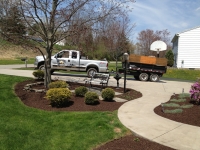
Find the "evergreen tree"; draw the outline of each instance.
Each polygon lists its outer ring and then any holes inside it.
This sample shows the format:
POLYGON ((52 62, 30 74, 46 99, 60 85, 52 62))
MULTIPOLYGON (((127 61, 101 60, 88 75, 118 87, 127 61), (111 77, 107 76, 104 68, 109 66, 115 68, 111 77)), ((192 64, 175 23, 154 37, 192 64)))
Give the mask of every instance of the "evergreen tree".
POLYGON ((168 50, 170 51, 167 51, 165 56, 168 60, 167 65, 168 66, 172 67, 174 63, 174 55, 172 51, 173 50, 168 50))
POLYGON ((7 15, 2 17, 1 18, 0 26, 4 37, 7 39, 14 38, 15 38, 17 41, 19 37, 23 36, 26 32, 26 28, 22 21, 22 20, 21 16, 22 17, 20 13, 20 11, 19 11, 17 6, 14 6, 10 8, 7 15))

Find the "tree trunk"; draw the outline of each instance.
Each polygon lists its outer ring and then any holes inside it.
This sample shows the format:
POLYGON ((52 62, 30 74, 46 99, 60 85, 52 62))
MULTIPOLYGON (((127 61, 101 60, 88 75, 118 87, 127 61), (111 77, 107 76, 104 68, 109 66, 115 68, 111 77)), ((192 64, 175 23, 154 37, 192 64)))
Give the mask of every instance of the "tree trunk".
POLYGON ((48 54, 45 60, 45 78, 44 82, 45 88, 48 88, 49 83, 51 83, 51 56, 48 52, 48 54))

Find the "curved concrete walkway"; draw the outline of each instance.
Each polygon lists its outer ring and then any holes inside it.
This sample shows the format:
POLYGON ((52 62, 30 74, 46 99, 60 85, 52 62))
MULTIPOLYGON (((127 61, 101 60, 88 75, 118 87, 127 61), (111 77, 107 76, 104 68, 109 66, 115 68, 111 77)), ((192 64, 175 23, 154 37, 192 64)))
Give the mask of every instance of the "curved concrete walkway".
MULTIPOLYGON (((119 108, 118 113, 119 120, 128 128, 133 132, 142 137, 161 144, 171 147, 175 149, 186 150, 200 150, 200 128, 198 127, 176 122, 159 116, 154 113, 154 108, 162 103, 168 101, 170 97, 174 93, 178 93, 176 94, 182 93, 183 89, 187 94, 190 88, 193 83, 187 82, 172 81, 162 80, 159 82, 144 82, 133 80, 127 80, 127 87, 140 91, 144 95, 141 98, 127 102, 119 108)), ((11 65, 7 66, 0 65, 0 74, 16 75, 17 76, 33 77, 32 72, 34 71, 24 70, 13 70, 9 68, 15 68, 24 67, 24 65, 11 65)), ((109 81, 109 85, 116 86, 116 80, 112 78, 109 81)), ((65 80, 71 77, 65 76, 60 77, 60 79, 65 79, 65 80)), ((120 80, 120 86, 123 86, 123 80, 120 80)))
POLYGON ((158 143, 171 147, 175 149, 186 150, 200 150, 200 128, 195 126, 185 124, 173 121, 159 116, 154 113, 154 108, 162 103, 167 102, 173 93, 178 93, 176 94, 182 93, 183 87, 185 92, 189 93, 190 87, 194 83, 173 81, 162 80, 158 83, 150 82, 131 81, 126 83, 129 85, 127 86, 139 91, 144 95, 141 98, 134 100, 128 102, 121 106, 118 111, 118 116, 120 120, 125 126, 138 135, 158 143))

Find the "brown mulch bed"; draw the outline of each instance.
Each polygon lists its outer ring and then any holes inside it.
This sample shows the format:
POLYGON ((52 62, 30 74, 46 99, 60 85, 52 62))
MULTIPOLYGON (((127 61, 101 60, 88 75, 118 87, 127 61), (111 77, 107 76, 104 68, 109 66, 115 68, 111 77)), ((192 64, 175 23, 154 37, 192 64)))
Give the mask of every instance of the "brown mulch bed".
MULTIPOLYGON (((15 92, 16 94, 21 100, 27 106, 48 111, 112 111, 117 110, 120 106, 124 104, 124 102, 118 102, 112 101, 114 102, 103 101, 99 100, 99 104, 95 105, 87 105, 84 103, 84 99, 85 98, 81 97, 72 96, 71 100, 68 106, 63 108, 60 108, 52 107, 47 99, 45 99, 45 93, 39 93, 27 91, 23 90, 24 86, 29 83, 34 83, 37 81, 33 80, 28 80, 30 81, 25 81, 17 84, 15 87, 15 92)), ((154 142, 152 142, 146 139, 135 136, 132 134, 124 137, 119 138, 121 139, 116 139, 105 144, 95 149, 96 150, 127 150, 138 149, 159 150, 168 150, 173 149, 154 142)), ((127 89, 126 96, 123 92, 123 88, 116 89, 115 87, 109 87, 112 88, 117 92, 121 92, 123 94, 118 96, 116 97, 136 99, 142 96, 143 95, 139 92, 132 89, 127 89)), ((79 86, 80 86, 80 84, 74 83, 69 83, 70 87, 70 90, 72 90, 79 86)), ((40 89, 44 87, 41 85, 36 85, 38 86, 34 86, 34 88, 40 89)))
MULTIPOLYGON (((124 102, 107 101, 103 101, 99 100, 99 103, 96 105, 86 105, 84 102, 84 97, 77 97, 73 94, 67 107, 59 108, 53 107, 51 106, 49 101, 45 98, 45 93, 41 93, 29 91, 22 90, 26 84, 38 82, 38 81, 33 80, 29 80, 21 83, 18 83, 15 87, 15 91, 17 95, 22 101, 25 105, 36 108, 49 111, 113 111, 118 109, 124 102)), ((139 92, 132 89, 127 89, 127 93, 125 94, 132 95, 132 99, 136 99, 142 96, 143 95, 139 92)), ((76 83, 68 83, 70 87, 68 88, 71 90, 73 90, 81 85, 84 86, 84 84, 76 83)), ((116 89, 115 87, 110 87, 112 88, 117 92, 122 93, 122 95, 115 96, 118 97, 123 97, 123 88, 116 89)), ((31 88, 38 89, 40 89, 44 88, 43 85, 36 85, 31 88)), ((96 86, 93 88, 97 88, 100 90, 101 87, 100 86, 96 86)))
POLYGON ((157 144, 159 143, 152 142, 143 138, 139 138, 132 135, 128 135, 119 139, 114 140, 105 144, 98 148, 94 149, 95 150, 175 150, 171 148, 163 145, 157 144))
MULTIPOLYGON (((156 114, 166 118, 172 120, 183 123, 191 125, 198 126, 200 127, 200 106, 193 101, 191 101, 190 97, 187 97, 185 102, 178 102, 179 105, 187 105, 191 104, 195 105, 191 108, 183 108, 183 112, 181 113, 172 114, 168 113, 164 113, 162 110, 162 106, 160 105, 155 108, 154 111, 156 114)), ((170 99, 178 99, 179 94, 174 94, 176 95, 172 95, 170 99)), ((174 108, 170 108, 172 107, 166 108, 167 107, 163 108, 166 110, 166 109, 170 110, 172 109, 176 109, 174 108)), ((170 101, 166 102, 169 103, 169 102, 170 101)))

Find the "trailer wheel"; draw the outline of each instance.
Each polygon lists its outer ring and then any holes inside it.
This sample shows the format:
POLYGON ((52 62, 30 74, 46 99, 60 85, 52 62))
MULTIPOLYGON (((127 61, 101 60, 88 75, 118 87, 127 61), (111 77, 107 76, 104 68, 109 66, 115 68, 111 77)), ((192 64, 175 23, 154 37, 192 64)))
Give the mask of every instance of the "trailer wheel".
POLYGON ((92 75, 98 72, 97 71, 95 68, 89 68, 87 72, 87 76, 90 77, 94 76, 92 75))
POLYGON ((150 81, 155 82, 159 81, 159 77, 158 74, 151 74, 150 77, 150 81))
POLYGON ((139 75, 139 79, 142 81, 147 81, 149 77, 150 76, 146 73, 142 73, 139 75))

